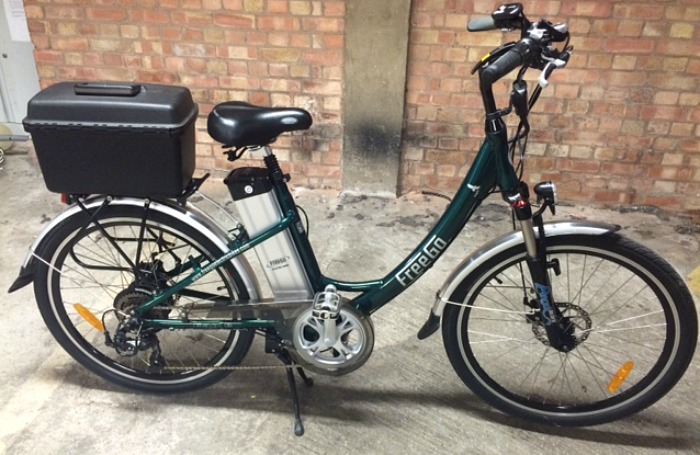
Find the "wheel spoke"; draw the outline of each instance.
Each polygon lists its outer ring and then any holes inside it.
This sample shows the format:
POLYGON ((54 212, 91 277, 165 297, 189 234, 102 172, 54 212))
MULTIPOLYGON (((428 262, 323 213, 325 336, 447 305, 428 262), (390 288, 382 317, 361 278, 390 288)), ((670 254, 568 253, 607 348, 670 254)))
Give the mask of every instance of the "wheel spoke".
POLYGON ((548 246, 548 261, 558 260, 560 273, 548 270, 555 301, 565 319, 562 334, 571 338, 573 347, 567 352, 561 352, 549 346, 549 339, 537 310, 530 310, 526 304, 529 276, 523 247, 516 247, 500 253, 468 276, 458 289, 466 289, 460 298, 451 295, 443 315, 442 327, 450 360, 464 381, 478 393, 503 410, 547 422, 587 424, 603 422, 647 405, 646 393, 654 393, 656 399, 664 394, 648 386, 659 381, 655 376, 660 374, 680 376, 687 365, 687 356, 693 351, 696 329, 690 329, 690 340, 679 335, 681 320, 695 320, 692 302, 686 290, 678 286, 680 279, 667 277, 675 273, 658 258, 629 241, 617 237, 603 238, 572 236, 570 245, 563 239, 548 246), (623 367, 630 364, 634 366, 621 383, 613 382, 623 367), (621 406, 621 400, 630 405, 621 406))
MULTIPOLYGON (((122 355, 105 343, 105 337, 74 310, 73 305, 79 304, 103 323, 113 340, 122 320, 129 315, 129 308, 144 302, 169 285, 184 271, 185 258, 198 257, 205 264, 224 253, 210 245, 210 241, 177 220, 158 215, 164 222, 148 219, 143 239, 139 240, 143 216, 136 207, 107 207, 102 213, 98 222, 102 229, 92 224, 85 230, 81 213, 63 227, 63 237, 53 236, 54 240, 40 255, 46 259, 48 273, 40 274, 46 282, 46 297, 36 296, 45 317, 57 319, 52 330, 66 333, 59 339, 68 352, 81 362, 97 364, 106 377, 127 386, 156 391, 169 388, 183 391, 225 374, 214 370, 203 371, 188 368, 238 363, 247 351, 254 333, 222 330, 212 331, 183 330, 175 331, 147 329, 142 333, 135 329, 125 332, 131 344, 141 346, 134 355, 122 355), (166 365, 183 369, 153 368, 150 363, 158 347, 166 365), (138 263, 140 282, 136 279, 127 261, 138 263)), ((194 306, 221 302, 231 303, 238 300, 237 287, 234 281, 237 274, 232 265, 224 264, 221 270, 215 270, 152 310, 154 318, 186 318, 194 306)))

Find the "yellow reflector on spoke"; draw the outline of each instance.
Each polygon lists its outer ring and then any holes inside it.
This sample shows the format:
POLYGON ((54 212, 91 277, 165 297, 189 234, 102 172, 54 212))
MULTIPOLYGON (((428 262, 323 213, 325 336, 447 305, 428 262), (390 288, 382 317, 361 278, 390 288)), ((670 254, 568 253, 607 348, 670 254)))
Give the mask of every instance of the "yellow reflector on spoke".
POLYGON ((80 315, 84 319, 91 325, 96 329, 103 333, 105 330, 104 326, 102 323, 92 312, 82 305, 78 303, 73 305, 75 309, 80 315))
POLYGON ((629 361, 624 364, 618 371, 609 383, 608 390, 611 393, 615 393, 626 380, 633 369, 636 363, 629 361))

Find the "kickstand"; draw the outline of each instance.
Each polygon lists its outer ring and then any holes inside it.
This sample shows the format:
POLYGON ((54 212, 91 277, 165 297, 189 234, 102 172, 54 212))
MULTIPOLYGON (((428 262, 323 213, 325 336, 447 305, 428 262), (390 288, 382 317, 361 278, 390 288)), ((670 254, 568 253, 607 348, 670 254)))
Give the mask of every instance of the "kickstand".
POLYGON ((294 427, 294 432, 296 436, 302 436, 305 432, 301 417, 301 408, 294 373, 295 369, 303 381, 305 385, 309 387, 313 385, 313 379, 308 377, 302 368, 295 365, 288 351, 287 350, 283 350, 278 353, 278 358, 287 366, 286 371, 288 383, 292 394, 294 413, 295 420, 294 427))

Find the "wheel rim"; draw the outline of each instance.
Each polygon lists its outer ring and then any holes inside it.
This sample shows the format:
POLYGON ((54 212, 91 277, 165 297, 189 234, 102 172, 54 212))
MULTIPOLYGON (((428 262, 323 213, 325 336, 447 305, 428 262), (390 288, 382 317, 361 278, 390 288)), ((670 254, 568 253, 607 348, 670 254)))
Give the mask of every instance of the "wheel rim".
MULTIPOLYGON (((233 354, 241 339, 239 331, 160 331, 157 335, 165 365, 160 368, 150 366, 152 350, 140 351, 134 356, 121 356, 112 348, 105 345, 105 337, 76 312, 74 305, 78 303, 104 321, 105 327, 112 332, 118 323, 117 315, 112 311, 116 297, 135 281, 127 261, 109 239, 113 240, 129 258, 135 258, 141 221, 128 217, 100 220, 104 233, 92 225, 83 233, 78 229, 64 238, 49 261, 54 267, 48 271, 47 285, 50 308, 61 330, 75 347, 99 368, 122 377, 144 383, 157 384, 162 383, 177 384, 195 381, 213 372, 202 368, 224 365, 233 354)), ((204 247, 185 234, 156 221, 148 221, 141 257, 146 262, 156 258, 163 262, 162 269, 171 272, 174 281, 180 278, 177 261, 186 262, 188 257, 211 256, 204 247)), ((181 294, 174 303, 175 310, 170 311, 170 317, 176 317, 188 308, 195 309, 197 305, 227 300, 235 297, 235 286, 228 272, 220 268, 187 288, 188 295, 181 294), (203 298, 205 294, 219 298, 203 298)))
MULTIPOLYGON (((525 270, 524 253, 505 260, 493 268, 496 272, 483 277, 474 285, 466 300, 471 306, 460 309, 457 325, 464 335, 459 337, 459 348, 467 367, 479 386, 498 396, 510 405, 525 411, 535 409, 542 413, 586 415, 612 411, 645 394, 666 375, 678 348, 678 315, 674 307, 665 303, 671 300, 668 292, 652 274, 621 255, 592 247, 548 246, 549 259, 558 258, 562 269, 561 275, 550 274, 555 300, 582 309, 577 317, 581 320, 591 319, 589 330, 578 321, 574 333, 580 340, 574 350, 568 353, 559 352, 543 343, 525 314, 531 310, 523 304, 521 269, 525 270), (634 367, 622 381, 612 382, 616 375, 626 376, 622 368, 634 361, 634 367)), ((532 289, 532 285, 526 277, 525 287, 532 289)))

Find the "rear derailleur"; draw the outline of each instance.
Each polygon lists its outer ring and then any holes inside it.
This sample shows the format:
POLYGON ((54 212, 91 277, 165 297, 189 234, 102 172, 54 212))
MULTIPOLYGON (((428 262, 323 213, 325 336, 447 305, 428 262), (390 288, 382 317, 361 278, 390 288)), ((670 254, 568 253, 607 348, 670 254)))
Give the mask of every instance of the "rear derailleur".
POLYGON ((143 328, 143 321, 139 318, 135 316, 127 316, 120 321, 112 337, 107 329, 104 333, 106 346, 114 348, 117 353, 122 356, 135 356, 140 352, 151 351, 148 362, 151 367, 161 368, 165 365, 165 361, 162 355, 157 333, 158 329, 143 328))
MULTIPOLYGON (((115 296, 113 313, 118 323, 112 335, 106 328, 104 333, 106 345, 113 348, 120 356, 135 356, 140 352, 151 351, 148 362, 151 367, 162 368, 165 364, 157 335, 160 329, 144 327, 144 320, 134 312, 135 308, 151 299, 153 293, 138 283, 134 283, 115 296)), ((171 310, 166 307, 161 307, 148 312, 147 317, 156 318, 167 318, 171 310)))

